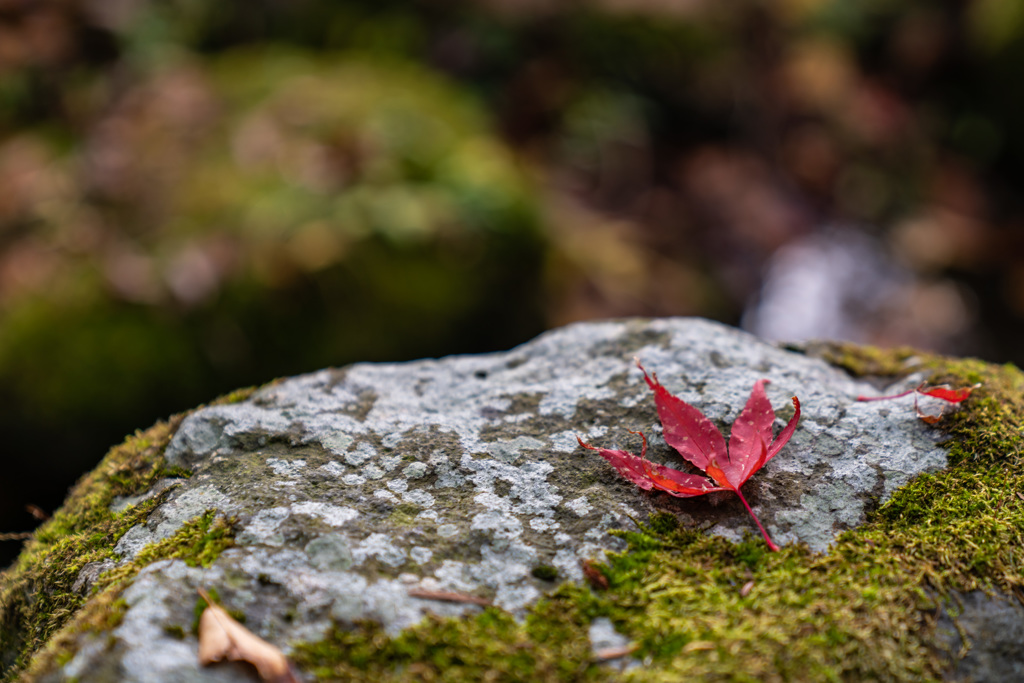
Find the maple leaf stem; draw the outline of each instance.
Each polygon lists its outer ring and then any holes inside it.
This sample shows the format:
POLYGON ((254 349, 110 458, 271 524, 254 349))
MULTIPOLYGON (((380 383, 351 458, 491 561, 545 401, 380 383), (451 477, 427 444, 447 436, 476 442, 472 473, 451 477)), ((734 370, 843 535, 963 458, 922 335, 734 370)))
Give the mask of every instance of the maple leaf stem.
POLYGON ((773 542, 743 495, 739 488, 733 489, 739 497, 746 509, 753 519, 761 532, 769 548, 772 552, 776 552, 780 550, 773 542))

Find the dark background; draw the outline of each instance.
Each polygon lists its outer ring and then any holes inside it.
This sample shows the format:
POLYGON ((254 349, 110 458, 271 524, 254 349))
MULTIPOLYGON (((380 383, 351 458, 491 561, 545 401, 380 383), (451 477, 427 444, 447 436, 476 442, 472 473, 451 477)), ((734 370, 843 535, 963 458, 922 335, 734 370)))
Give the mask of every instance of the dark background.
MULTIPOLYGON (((275 0, 237 4, 195 0, 0 0, 0 532, 29 530, 37 523, 24 507, 57 508, 69 485, 127 433, 233 389, 331 365, 505 349, 569 321, 618 316, 700 315, 779 339, 842 338, 884 345, 901 344, 1019 364, 1024 356, 1024 201, 1024 5, 993 0, 942 2, 791 0, 776 3, 648 0, 430 2, 275 0)), ((15 556, 18 542, 0 544, 0 566, 15 556)))

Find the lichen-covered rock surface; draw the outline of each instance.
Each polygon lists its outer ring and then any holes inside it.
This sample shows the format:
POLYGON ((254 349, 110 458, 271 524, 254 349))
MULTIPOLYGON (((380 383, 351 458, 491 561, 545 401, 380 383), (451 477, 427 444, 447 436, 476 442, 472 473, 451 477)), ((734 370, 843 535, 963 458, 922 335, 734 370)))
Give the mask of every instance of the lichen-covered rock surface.
MULTIPOLYGON (((21 671, 38 680, 251 681, 252 671, 235 664, 202 669, 198 666, 194 628, 197 588, 208 588, 253 631, 293 654, 304 677, 429 679, 431 670, 469 679, 499 670, 499 679, 579 680, 623 675, 670 680, 686 669, 696 676, 788 680, 870 670, 872 656, 892 680, 926 678, 948 666, 951 639, 930 636, 944 591, 940 578, 923 587, 921 569, 897 580, 899 556, 878 546, 895 538, 882 528, 878 542, 843 531, 877 526, 917 474, 942 472, 948 463, 948 435, 916 418, 911 399, 857 403, 856 396, 885 390, 805 352, 786 350, 724 326, 698 319, 586 323, 556 330, 509 352, 385 365, 362 364, 288 379, 191 413, 149 447, 147 458, 106 462, 80 488, 110 473, 148 472, 133 485, 95 495, 106 523, 103 541, 67 563, 60 580, 78 597, 67 602, 69 614, 102 602, 106 615, 41 622, 24 595, 47 588, 42 556, 61 542, 43 531, 6 579, 0 649, 9 678, 21 671), (662 439, 651 395, 632 359, 638 356, 668 389, 701 410, 727 434, 756 380, 766 378, 779 425, 792 414, 791 395, 800 397, 804 415, 790 443, 743 490, 783 553, 768 554, 737 497, 725 493, 685 500, 640 491, 595 454, 577 447, 576 435, 601 446, 639 450, 638 429, 650 435, 652 460, 686 468, 662 439), (451 654, 476 639, 512 643, 504 661, 480 651, 482 671, 473 670, 473 653, 451 654), (635 642, 636 655, 615 668, 595 662, 593 648, 635 642), (494 608, 413 596, 418 590, 461 593, 491 600, 494 608), (581 561, 594 560, 603 578, 588 586, 581 561), (32 627, 42 631, 41 653, 29 664, 32 627), (902 612, 878 625, 872 602, 902 612), (692 604, 695 579, 708 604, 692 604), (187 541, 202 558, 174 549, 187 541), (683 662, 703 656, 704 669, 683 662)), ((897 363, 903 376, 889 390, 911 387, 935 371, 904 352, 897 363)), ((978 588, 955 575, 952 587, 978 588)), ((69 533, 84 533, 85 525, 67 522, 69 533)), ((993 584, 1013 589, 1013 576, 993 584)))

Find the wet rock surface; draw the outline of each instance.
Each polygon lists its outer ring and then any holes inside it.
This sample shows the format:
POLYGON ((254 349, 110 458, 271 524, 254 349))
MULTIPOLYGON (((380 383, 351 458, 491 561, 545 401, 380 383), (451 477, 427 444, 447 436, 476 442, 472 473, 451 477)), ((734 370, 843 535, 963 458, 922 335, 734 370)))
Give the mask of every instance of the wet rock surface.
MULTIPOLYGON (((651 440, 651 460, 687 468, 661 438, 652 396, 632 360, 636 355, 672 391, 703 412, 727 434, 757 378, 769 378, 768 395, 777 411, 776 432, 792 414, 791 395, 800 397, 804 417, 789 444, 743 489, 777 544, 801 542, 823 553, 837 534, 864 521, 866 513, 915 475, 946 466, 939 433, 917 419, 909 401, 857 402, 855 396, 879 391, 816 358, 774 346, 737 330, 702 320, 668 319, 580 324, 556 330, 509 352, 395 364, 362 364, 292 378, 261 389, 244 402, 201 409, 185 419, 165 452, 168 463, 193 470, 190 479, 161 482, 166 498, 147 520, 122 537, 115 550, 123 562, 135 557, 147 543, 172 536, 183 524, 210 509, 237 518, 237 544, 205 569, 169 559, 145 567, 125 593, 126 615, 109 639, 84 636, 76 655, 51 675, 54 681, 118 669, 122 681, 249 680, 239 667, 199 669, 190 631, 197 587, 217 586, 223 599, 245 614, 247 627, 287 650, 290 643, 318 641, 332 624, 371 619, 393 634, 431 614, 456 615, 481 609, 476 606, 410 597, 410 588, 476 594, 517 615, 562 580, 581 581, 580 561, 624 546, 609 530, 629 529, 655 509, 675 513, 682 522, 734 540, 756 531, 737 497, 723 494, 683 500, 644 492, 618 476, 600 457, 577 446, 576 435, 601 446, 639 451, 639 439, 626 430, 644 430, 651 440), (171 626, 184 626, 185 638, 168 633, 171 626)), ((912 375, 893 390, 920 381, 912 375)))

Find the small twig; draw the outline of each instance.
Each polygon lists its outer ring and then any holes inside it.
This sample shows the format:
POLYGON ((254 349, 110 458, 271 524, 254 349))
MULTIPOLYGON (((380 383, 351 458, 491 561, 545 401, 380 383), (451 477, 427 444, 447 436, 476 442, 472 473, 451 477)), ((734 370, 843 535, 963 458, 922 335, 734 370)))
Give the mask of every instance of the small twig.
POLYGON ((13 532, 11 533, 0 533, 0 541, 23 540, 29 539, 32 535, 33 532, 13 532))
POLYGON ((491 606, 492 602, 484 598, 470 594, 447 591, 439 591, 417 588, 411 588, 406 592, 410 597, 447 602, 475 604, 484 607, 491 606))
POLYGON ((41 507, 33 504, 29 504, 25 506, 26 511, 30 514, 36 519, 41 521, 45 521, 50 519, 50 515, 44 511, 41 507))
POLYGON ((697 651, 706 651, 715 649, 717 647, 715 643, 710 641, 692 641, 683 647, 682 652, 687 653, 697 651))
POLYGON ((602 662, 629 656, 639 648, 639 644, 634 643, 623 646, 606 648, 599 650, 594 653, 594 660, 602 662))

